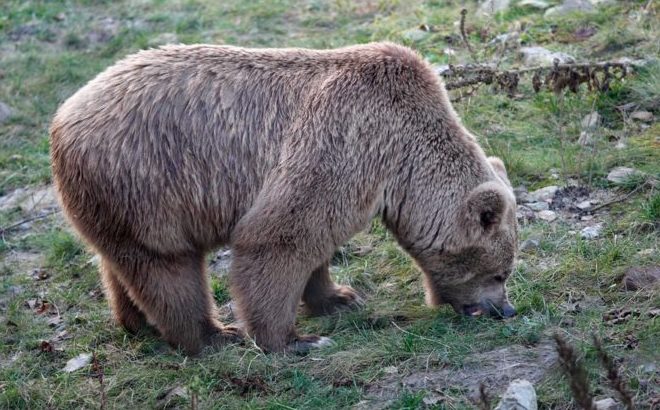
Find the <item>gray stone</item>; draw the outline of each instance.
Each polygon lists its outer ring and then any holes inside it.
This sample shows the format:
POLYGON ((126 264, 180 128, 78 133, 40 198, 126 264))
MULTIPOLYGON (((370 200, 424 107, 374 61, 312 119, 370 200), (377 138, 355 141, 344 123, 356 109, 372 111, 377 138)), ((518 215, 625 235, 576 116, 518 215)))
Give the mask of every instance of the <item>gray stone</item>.
POLYGON ((607 180, 611 182, 616 184, 620 184, 624 183, 631 178, 642 174, 641 172, 632 168, 626 167, 616 167, 609 172, 607 176, 607 180))
POLYGON ((587 239, 594 239, 599 237, 603 227, 602 224, 598 224, 593 226, 583 228, 580 233, 582 238, 587 239))
POLYGON ((528 66, 547 65, 553 64, 555 59, 559 59, 559 63, 575 63, 575 58, 565 53, 551 51, 543 47, 535 46, 531 47, 524 47, 520 49, 520 53, 523 59, 523 63, 528 66))
POLYGON ((513 189, 513 190, 516 200, 518 203, 522 203, 527 202, 526 200, 528 196, 528 192, 525 186, 519 186, 514 188, 513 189))
POLYGON ((231 261, 231 249, 220 249, 214 256, 209 263, 209 268, 211 272, 218 276, 223 276, 228 272, 231 261))
POLYGON ((559 189, 559 186, 548 186, 537 190, 530 193, 529 196, 531 202, 545 202, 552 201, 556 193, 559 189))
POLYGON ((654 288, 660 283, 660 266, 651 266, 647 267, 634 267, 627 270, 623 279, 624 290, 635 291, 654 288))
POLYGON ((487 0, 482 3, 476 13, 478 16, 493 15, 499 12, 505 11, 510 7, 511 0, 487 0))
POLYGON ((518 379, 511 382, 511 383, 502 397, 500 402, 494 410, 537 410, 537 398, 535 390, 532 384, 526 380, 518 379))
POLYGON ((617 0, 589 0, 592 5, 596 6, 611 5, 615 5, 617 4, 617 0))
POLYGON ((557 214, 553 211, 549 210, 545 210, 537 213, 538 218, 544 220, 548 222, 551 222, 557 219, 557 214))
POLYGON ((523 0, 518 3, 519 8, 520 7, 528 7, 543 10, 547 9, 550 6, 549 3, 543 0, 523 0))
POLYGON ((576 206, 577 208, 584 211, 591 209, 592 205, 591 201, 587 200, 586 200, 576 204, 576 206))
POLYGON ((639 369, 642 373, 647 374, 653 374, 657 372, 658 371, 657 364, 651 362, 639 366, 639 369))
POLYGON ((18 208, 24 213, 29 214, 47 212, 57 209, 58 206, 55 194, 52 186, 44 186, 46 187, 26 188, 20 188, 15 190, 9 194, 0 198, 0 211, 18 208))
POLYGON ((641 257, 645 257, 654 255, 656 252, 656 250, 652 248, 648 248, 648 249, 641 250, 637 252, 637 255, 641 257))
POLYGON ((521 244, 519 249, 523 252, 532 251, 539 249, 540 245, 540 241, 537 239, 527 239, 521 244))
POLYGON ((0 124, 1 124, 7 121, 12 115, 12 111, 10 107, 6 104, 2 102, 0 102, 0 124))
POLYGON ((531 203, 527 204, 528 207, 534 211, 538 211, 536 212, 547 210, 549 209, 549 204, 546 202, 533 202, 535 203, 531 203))
POLYGON ((547 10, 544 15, 546 17, 555 17, 565 15, 570 13, 579 12, 593 12, 595 9, 593 5, 587 0, 565 0, 561 5, 553 7, 547 10))
POLYGON ((598 128, 601 122, 601 117, 598 112, 594 111, 584 117, 581 122, 582 129, 586 131, 592 131, 598 128))
POLYGON ((602 399, 594 402, 594 406, 596 410, 618 410, 623 409, 623 406, 611 398, 605 398, 607 399, 602 399))
POLYGON ((528 207, 523 205, 519 205, 517 208, 516 213, 516 217, 519 221, 524 222, 530 222, 535 220, 536 218, 536 214, 528 207))
POLYGON ((594 141, 593 137, 591 133, 587 131, 581 131, 578 140, 578 144, 581 146, 592 146, 594 145, 594 141))
POLYGON ((636 111, 630 114, 630 118, 633 119, 645 122, 649 122, 653 121, 654 117, 652 113, 647 111, 636 111))

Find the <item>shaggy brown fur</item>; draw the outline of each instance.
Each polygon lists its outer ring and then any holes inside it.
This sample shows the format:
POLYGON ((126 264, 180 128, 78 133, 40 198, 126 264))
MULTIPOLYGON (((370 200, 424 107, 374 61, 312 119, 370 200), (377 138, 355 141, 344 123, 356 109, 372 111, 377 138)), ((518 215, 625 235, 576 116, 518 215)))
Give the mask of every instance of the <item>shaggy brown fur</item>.
POLYGON ((278 351, 309 346, 319 338, 298 336, 295 330, 296 308, 302 298, 311 314, 324 314, 360 302, 353 289, 332 282, 326 266, 336 248, 366 226, 379 211, 387 227, 424 270, 429 303, 451 303, 457 311, 472 313, 508 307, 504 282, 510 272, 516 247, 515 204, 501 160, 488 161, 475 140, 460 123, 437 76, 422 59, 409 49, 386 42, 326 51, 294 49, 247 49, 212 45, 172 46, 135 53, 106 70, 64 103, 51 123, 52 172, 64 210, 71 223, 102 257, 102 277, 116 319, 131 332, 151 323, 165 340, 194 354, 207 344, 231 340, 240 332, 217 323, 204 269, 204 254, 220 245, 229 243, 234 251, 230 272, 231 291, 248 334, 265 350, 278 351))

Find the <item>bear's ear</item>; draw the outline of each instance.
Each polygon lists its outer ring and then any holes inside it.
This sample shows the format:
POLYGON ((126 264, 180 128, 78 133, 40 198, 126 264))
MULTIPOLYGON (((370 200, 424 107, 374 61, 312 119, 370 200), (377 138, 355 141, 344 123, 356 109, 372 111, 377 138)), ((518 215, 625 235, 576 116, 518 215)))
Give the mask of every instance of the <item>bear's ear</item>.
POLYGON ((507 204, 507 194, 504 187, 500 184, 496 182, 486 182, 473 189, 468 196, 465 205, 464 221, 467 225, 466 227, 474 236, 478 237, 491 232, 499 226, 502 220, 507 204))
POLYGON ((498 181, 489 181, 478 186, 469 193, 461 206, 456 223, 452 225, 445 244, 445 249, 452 253, 458 253, 468 248, 476 245, 498 229, 502 222, 509 203, 515 201, 512 193, 508 193, 503 183, 498 181))
POLYGON ((488 157, 488 161, 500 179, 510 187, 512 186, 508 178, 508 175, 505 166, 503 162, 500 158, 496 157, 488 157))

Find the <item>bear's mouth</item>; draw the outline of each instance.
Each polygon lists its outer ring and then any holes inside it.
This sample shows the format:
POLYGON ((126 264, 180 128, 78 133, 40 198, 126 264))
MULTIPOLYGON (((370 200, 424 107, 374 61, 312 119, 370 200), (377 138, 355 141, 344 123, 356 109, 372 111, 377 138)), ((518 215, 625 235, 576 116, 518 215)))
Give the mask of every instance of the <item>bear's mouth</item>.
POLYGON ((506 302, 500 307, 497 306, 490 301, 486 301, 485 303, 479 304, 469 304, 463 305, 461 311, 464 315, 474 317, 482 316, 486 313, 497 319, 505 319, 514 317, 517 313, 514 307, 507 302, 506 302))
POLYGON ((471 305, 463 305, 462 312, 465 315, 474 317, 481 316, 484 312, 483 308, 478 304, 473 304, 471 305))

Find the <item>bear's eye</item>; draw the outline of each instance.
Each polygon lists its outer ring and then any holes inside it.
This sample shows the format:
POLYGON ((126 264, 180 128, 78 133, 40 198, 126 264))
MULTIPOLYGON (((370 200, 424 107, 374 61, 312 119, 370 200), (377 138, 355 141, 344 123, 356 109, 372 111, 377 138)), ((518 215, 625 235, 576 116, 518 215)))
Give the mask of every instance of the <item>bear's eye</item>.
POLYGON ((500 283, 505 281, 505 276, 501 275, 496 275, 494 278, 494 279, 496 282, 500 282, 500 283))

